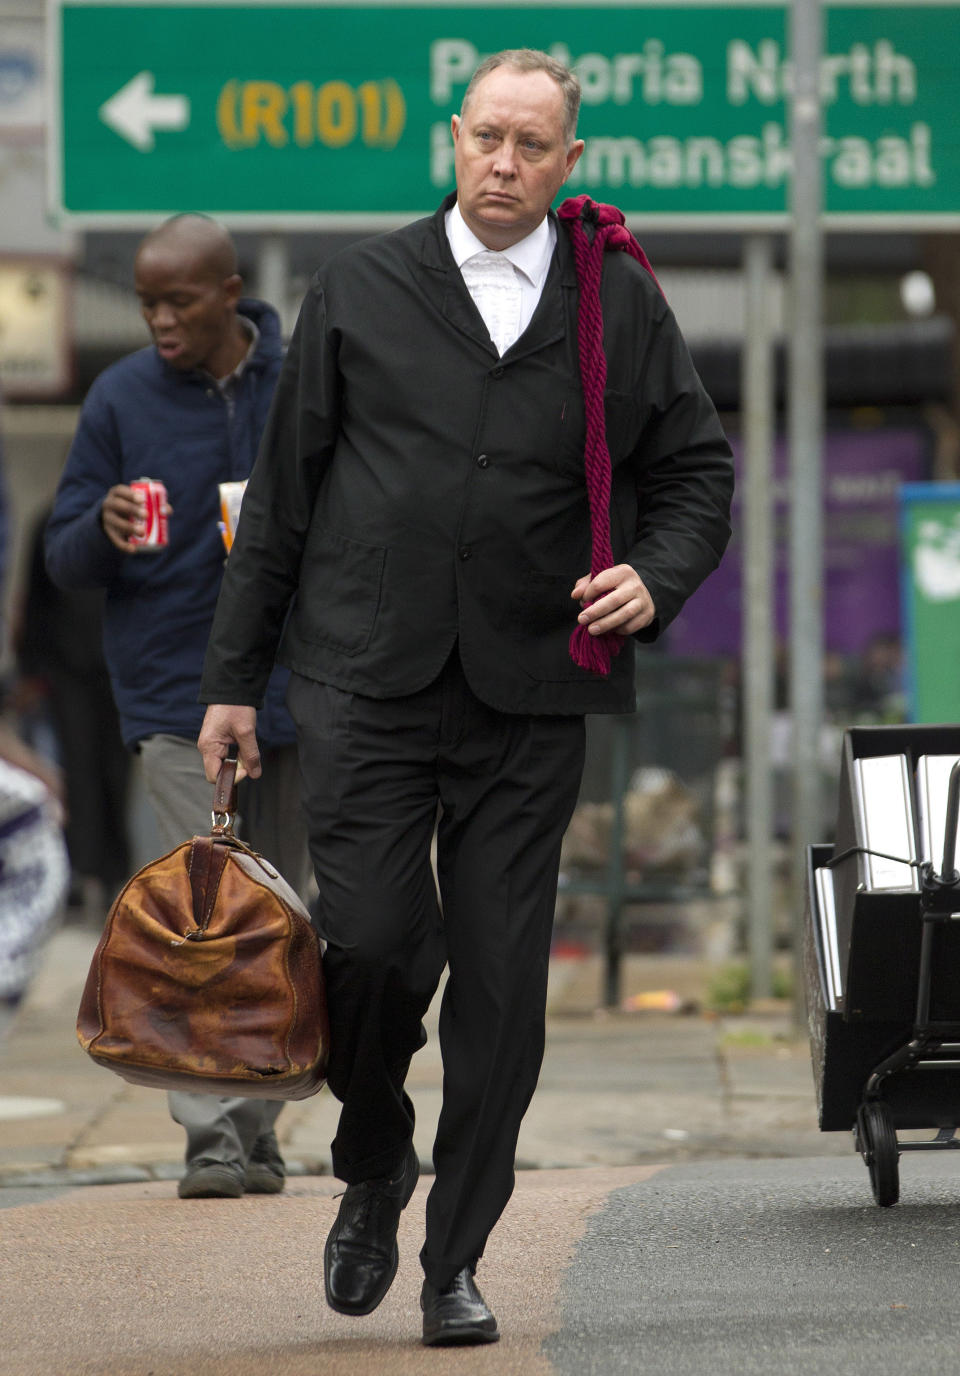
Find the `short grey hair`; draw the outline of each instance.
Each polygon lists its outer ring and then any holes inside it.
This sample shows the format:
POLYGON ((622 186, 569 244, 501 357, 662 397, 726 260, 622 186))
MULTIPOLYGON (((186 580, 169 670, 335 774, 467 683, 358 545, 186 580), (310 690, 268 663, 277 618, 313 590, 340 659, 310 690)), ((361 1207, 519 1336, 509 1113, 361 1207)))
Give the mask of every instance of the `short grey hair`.
POLYGON ((574 142, 581 99, 581 85, 575 74, 563 63, 543 51, 527 48, 501 50, 483 59, 474 72, 466 89, 461 106, 461 116, 465 112, 478 84, 488 75, 500 66, 508 66, 520 72, 543 71, 556 82, 560 88, 564 104, 564 119, 563 132, 568 146, 574 142))

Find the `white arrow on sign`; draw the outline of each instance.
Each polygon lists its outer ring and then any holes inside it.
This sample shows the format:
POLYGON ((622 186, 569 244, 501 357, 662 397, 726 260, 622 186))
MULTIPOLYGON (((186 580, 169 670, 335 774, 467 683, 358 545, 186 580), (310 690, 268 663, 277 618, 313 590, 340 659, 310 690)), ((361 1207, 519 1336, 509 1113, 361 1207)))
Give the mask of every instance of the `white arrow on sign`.
POLYGON ((154 93, 155 78, 153 72, 141 71, 101 106, 99 113, 101 119, 115 132, 142 152, 152 151, 155 145, 154 130, 178 131, 186 128, 190 119, 190 100, 184 95, 158 95, 154 93))

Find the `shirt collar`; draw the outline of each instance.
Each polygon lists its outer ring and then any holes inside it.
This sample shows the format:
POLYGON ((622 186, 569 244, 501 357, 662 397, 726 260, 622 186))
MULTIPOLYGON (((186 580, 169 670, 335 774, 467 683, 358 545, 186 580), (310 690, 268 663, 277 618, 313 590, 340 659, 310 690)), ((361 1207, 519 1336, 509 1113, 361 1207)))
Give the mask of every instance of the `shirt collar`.
POLYGON ((256 353, 260 338, 260 331, 255 322, 248 317, 238 314, 238 320, 250 340, 249 346, 246 353, 233 370, 223 378, 214 378, 205 370, 201 370, 207 377, 212 379, 219 389, 223 391, 237 383, 256 353))
MULTIPOLYGON (((501 252, 536 288, 542 287, 547 275, 556 242, 556 230, 548 216, 524 239, 501 252)), ((491 251, 477 237, 463 219, 458 203, 454 203, 445 218, 446 231, 452 254, 459 269, 476 254, 491 251)))

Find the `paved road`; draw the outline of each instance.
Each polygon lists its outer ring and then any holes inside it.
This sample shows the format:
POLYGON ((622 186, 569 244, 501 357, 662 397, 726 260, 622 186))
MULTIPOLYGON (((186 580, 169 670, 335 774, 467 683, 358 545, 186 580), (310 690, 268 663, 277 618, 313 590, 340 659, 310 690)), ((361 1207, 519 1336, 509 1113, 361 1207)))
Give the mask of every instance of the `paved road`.
POLYGON ((768 1376, 772 1372, 823 1376, 924 1376, 957 1370, 960 1333, 960 1160, 913 1154, 901 1169, 903 1203, 890 1210, 874 1206, 859 1158, 707 1162, 671 1167, 645 1182, 622 1187, 590 1220, 562 1286, 562 1325, 546 1341, 544 1349, 554 1371, 566 1376, 612 1376, 644 1370, 663 1376, 768 1376))
POLYGON ((323 1304, 320 1262, 323 1239, 336 1208, 335 1182, 317 1177, 292 1181, 286 1197, 178 1202, 171 1182, 57 1189, 0 1191, 0 1304, 2 1376, 365 1376, 412 1376, 456 1369, 468 1376, 634 1376, 751 1376, 773 1372, 811 1376, 924 1376, 957 1370, 960 1341, 960 1164, 951 1157, 912 1155, 902 1170, 903 1203, 885 1211, 873 1205, 863 1165, 851 1157, 704 1161, 675 1165, 521 1172, 516 1194, 480 1268, 480 1283, 501 1321, 504 1337, 495 1348, 440 1353, 419 1347, 418 1252, 427 1182, 422 1182, 401 1224, 401 1270, 386 1303, 371 1317, 355 1321, 332 1314, 323 1304))

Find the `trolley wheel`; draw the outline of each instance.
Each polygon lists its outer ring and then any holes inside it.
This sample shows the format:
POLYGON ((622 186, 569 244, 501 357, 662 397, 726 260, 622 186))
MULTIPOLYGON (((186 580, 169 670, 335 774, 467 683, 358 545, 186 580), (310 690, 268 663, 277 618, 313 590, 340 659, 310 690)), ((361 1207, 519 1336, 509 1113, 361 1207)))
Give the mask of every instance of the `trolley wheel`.
POLYGON ((877 1206, 888 1207, 898 1202, 899 1196, 899 1154, 892 1114, 888 1105, 880 1099, 863 1102, 858 1112, 856 1143, 868 1168, 872 1190, 877 1206))

